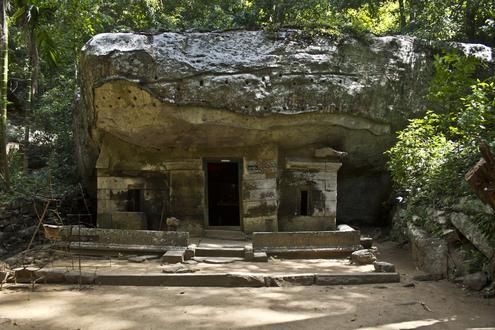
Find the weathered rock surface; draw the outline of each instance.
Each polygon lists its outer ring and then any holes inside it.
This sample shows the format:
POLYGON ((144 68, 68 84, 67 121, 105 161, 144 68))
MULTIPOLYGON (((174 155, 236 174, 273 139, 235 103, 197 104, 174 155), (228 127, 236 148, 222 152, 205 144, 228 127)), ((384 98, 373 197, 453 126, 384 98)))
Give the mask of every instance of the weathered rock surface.
MULTIPOLYGON (((388 197, 390 182, 384 168, 383 152, 393 143, 395 130, 404 126, 408 119, 422 113, 426 106, 422 100, 433 72, 433 55, 439 52, 442 45, 407 37, 371 37, 364 40, 346 38, 336 41, 330 37, 310 37, 299 31, 268 32, 256 31, 236 31, 219 33, 107 34, 97 35, 84 46, 81 57, 82 105, 75 111, 74 118, 79 165, 85 178, 92 175, 104 139, 135 146, 128 156, 114 149, 111 165, 107 159, 99 159, 106 168, 129 162, 149 151, 178 155, 182 152, 215 145, 230 148, 263 144, 276 144, 281 149, 294 150, 309 145, 320 147, 331 146, 348 153, 340 173, 339 195, 347 197, 338 200, 338 215, 341 221, 375 221, 380 215, 382 202, 388 197)), ((492 60, 492 50, 483 45, 449 45, 476 56, 492 60)), ((157 160, 149 159, 148 170, 163 166, 157 160)))
POLYGON ((425 231, 409 222, 408 227, 408 235, 411 243, 412 255, 418 268, 428 273, 437 275, 446 276, 448 269, 447 261, 448 247, 446 241, 431 236, 425 231))
POLYGON ((493 245, 481 229, 472 221, 468 215, 461 213, 452 213, 450 219, 452 224, 480 251, 490 260, 494 260, 492 259, 495 258, 495 248, 493 245))
POLYGON ((485 287, 488 283, 488 278, 486 273, 484 272, 478 272, 464 276, 463 284, 470 289, 474 290, 479 291, 485 287))
POLYGON ((197 267, 192 267, 188 265, 176 264, 172 264, 174 265, 170 265, 164 266, 162 268, 162 272, 165 273, 191 273, 195 272, 199 270, 197 267))
POLYGON ((375 263, 376 259, 375 255, 371 251, 367 249, 362 249, 364 250, 359 250, 352 253, 351 256, 351 262, 360 265, 370 264, 375 263))

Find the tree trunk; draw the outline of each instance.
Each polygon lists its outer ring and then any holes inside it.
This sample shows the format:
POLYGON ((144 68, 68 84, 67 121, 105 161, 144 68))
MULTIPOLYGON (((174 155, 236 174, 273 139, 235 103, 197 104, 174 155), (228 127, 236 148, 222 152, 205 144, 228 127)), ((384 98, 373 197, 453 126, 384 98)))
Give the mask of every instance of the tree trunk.
POLYGON ((7 150, 7 108, 8 100, 7 96, 8 90, 8 21, 7 12, 8 0, 0 0, 0 7, 1 22, 2 26, 0 38, 0 50, 2 62, 2 78, 0 84, 0 171, 3 178, 4 188, 6 191, 10 190, 10 181, 8 165, 7 150))
POLYGON ((400 29, 401 33, 405 32, 406 24, 405 11, 404 4, 404 0, 398 0, 399 7, 400 23, 400 29))
POLYGON ((467 0, 465 6, 465 17, 464 15, 465 23, 465 31, 467 39, 466 41, 469 42, 476 42, 476 11, 478 7, 478 1, 474 0, 467 0))
POLYGON ((25 117, 24 151, 23 165, 24 173, 28 175, 29 163, 29 154, 28 156, 30 141, 30 124, 34 110, 35 106, 34 107, 35 100, 38 90, 39 66, 39 53, 36 41, 33 27, 28 27, 28 45, 30 61, 30 83, 28 100, 28 104, 26 108, 25 117))

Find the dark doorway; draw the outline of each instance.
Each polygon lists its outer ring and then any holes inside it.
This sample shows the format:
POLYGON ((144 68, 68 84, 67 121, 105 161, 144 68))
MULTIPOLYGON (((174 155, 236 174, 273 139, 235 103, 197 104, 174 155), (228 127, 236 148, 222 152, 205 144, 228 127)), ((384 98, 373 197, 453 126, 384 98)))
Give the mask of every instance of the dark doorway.
POLYGON ((207 187, 208 209, 208 221, 210 226, 240 226, 239 181, 239 163, 232 161, 209 161, 206 163, 207 171, 207 187))

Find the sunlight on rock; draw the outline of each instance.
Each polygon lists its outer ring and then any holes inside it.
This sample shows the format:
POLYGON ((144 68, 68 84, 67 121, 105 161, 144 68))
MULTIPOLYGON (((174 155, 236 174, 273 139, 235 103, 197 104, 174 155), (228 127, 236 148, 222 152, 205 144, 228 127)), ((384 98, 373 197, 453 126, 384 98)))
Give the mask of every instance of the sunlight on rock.
POLYGON ((372 327, 360 328, 363 330, 386 330, 407 329, 416 329, 420 327, 425 327, 430 326, 437 323, 444 322, 443 320, 427 319, 424 320, 408 321, 403 322, 386 324, 378 326, 372 327))

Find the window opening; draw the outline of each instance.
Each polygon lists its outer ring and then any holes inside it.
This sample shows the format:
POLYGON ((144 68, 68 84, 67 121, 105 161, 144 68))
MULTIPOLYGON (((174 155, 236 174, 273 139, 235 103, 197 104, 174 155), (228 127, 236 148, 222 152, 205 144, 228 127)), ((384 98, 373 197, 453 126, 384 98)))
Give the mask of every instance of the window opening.
POLYGON ((308 191, 304 190, 301 190, 300 193, 300 215, 305 216, 309 215, 309 196, 308 191))
POLYGON ((128 189, 128 198, 127 211, 130 212, 141 212, 142 210, 142 198, 141 189, 128 189))

